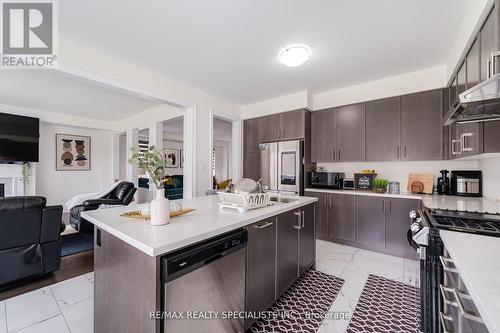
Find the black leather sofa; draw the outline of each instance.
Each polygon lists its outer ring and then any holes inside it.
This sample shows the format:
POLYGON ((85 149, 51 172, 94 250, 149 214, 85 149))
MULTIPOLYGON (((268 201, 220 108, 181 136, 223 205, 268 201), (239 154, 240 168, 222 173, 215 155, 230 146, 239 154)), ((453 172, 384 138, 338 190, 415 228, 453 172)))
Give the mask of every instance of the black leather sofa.
POLYGON ((22 280, 39 277, 51 272, 57 271, 60 267, 61 240, 60 233, 66 228, 62 220, 62 206, 46 206, 46 198, 36 196, 27 196, 25 197, 14 197, 0 198, 0 290, 22 280))
POLYGON ((101 198, 86 200, 80 205, 71 208, 70 213, 70 223, 76 231, 87 233, 93 233, 93 224, 81 217, 81 212, 84 211, 96 210, 102 205, 127 205, 134 200, 133 199, 136 189, 133 183, 129 182, 121 182, 107 195, 101 198))

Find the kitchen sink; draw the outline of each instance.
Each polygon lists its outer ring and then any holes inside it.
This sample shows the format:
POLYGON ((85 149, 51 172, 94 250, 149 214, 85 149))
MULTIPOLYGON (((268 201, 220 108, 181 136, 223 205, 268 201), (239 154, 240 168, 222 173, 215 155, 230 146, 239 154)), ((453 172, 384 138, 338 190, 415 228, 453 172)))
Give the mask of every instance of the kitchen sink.
POLYGON ((282 204, 295 202, 299 200, 298 198, 285 197, 273 196, 270 199, 271 202, 274 203, 282 203, 282 204))

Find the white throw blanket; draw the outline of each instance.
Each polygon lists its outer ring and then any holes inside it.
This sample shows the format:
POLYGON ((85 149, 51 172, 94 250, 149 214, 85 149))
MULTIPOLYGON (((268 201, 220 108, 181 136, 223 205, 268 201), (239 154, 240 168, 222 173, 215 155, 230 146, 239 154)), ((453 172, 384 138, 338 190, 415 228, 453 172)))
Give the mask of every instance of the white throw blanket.
POLYGON ((110 188, 102 192, 88 193, 80 194, 73 197, 68 201, 65 204, 66 209, 69 211, 74 207, 83 204, 84 201, 92 199, 97 199, 105 196, 109 194, 114 188, 120 184, 121 183, 126 181, 124 180, 120 180, 116 182, 110 188))

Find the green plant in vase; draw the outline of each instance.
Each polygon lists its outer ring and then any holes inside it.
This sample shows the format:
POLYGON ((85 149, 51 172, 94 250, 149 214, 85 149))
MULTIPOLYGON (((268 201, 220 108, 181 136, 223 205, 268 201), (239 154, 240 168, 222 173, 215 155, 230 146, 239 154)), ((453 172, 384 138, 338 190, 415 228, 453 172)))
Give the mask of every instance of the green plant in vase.
POLYGON ((128 162, 130 164, 136 167, 146 173, 154 183, 156 189, 163 189, 165 186, 165 179, 167 175, 166 170, 165 151, 164 149, 160 150, 154 146, 149 147, 147 151, 142 152, 138 146, 133 146, 131 149, 132 155, 128 162))
POLYGON ((375 192, 380 193, 384 193, 387 191, 387 187, 389 184, 389 180, 382 178, 375 178, 373 181, 373 188, 375 192))

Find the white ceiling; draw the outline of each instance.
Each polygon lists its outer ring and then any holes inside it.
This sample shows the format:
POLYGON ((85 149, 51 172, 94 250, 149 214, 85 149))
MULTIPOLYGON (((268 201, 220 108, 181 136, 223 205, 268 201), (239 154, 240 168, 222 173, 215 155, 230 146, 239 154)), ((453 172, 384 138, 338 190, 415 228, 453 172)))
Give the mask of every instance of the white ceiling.
POLYGON ((122 119, 148 109, 159 104, 135 96, 98 86, 89 81, 76 78, 60 72, 49 70, 5 70, 0 72, 0 104, 65 114, 70 115, 110 121, 122 119))
POLYGON ((217 0, 208 1, 176 0, 161 1, 153 0, 86 0, 86 1, 59 1, 60 33, 86 45, 211 93, 239 104, 244 104, 303 90, 315 92, 338 88, 444 64, 457 34, 469 0, 359 0, 355 1, 337 0, 253 0, 249 1, 217 0), (305 43, 313 48, 314 56, 305 65, 297 68, 288 68, 278 63, 275 57, 280 48, 290 43, 305 43))

